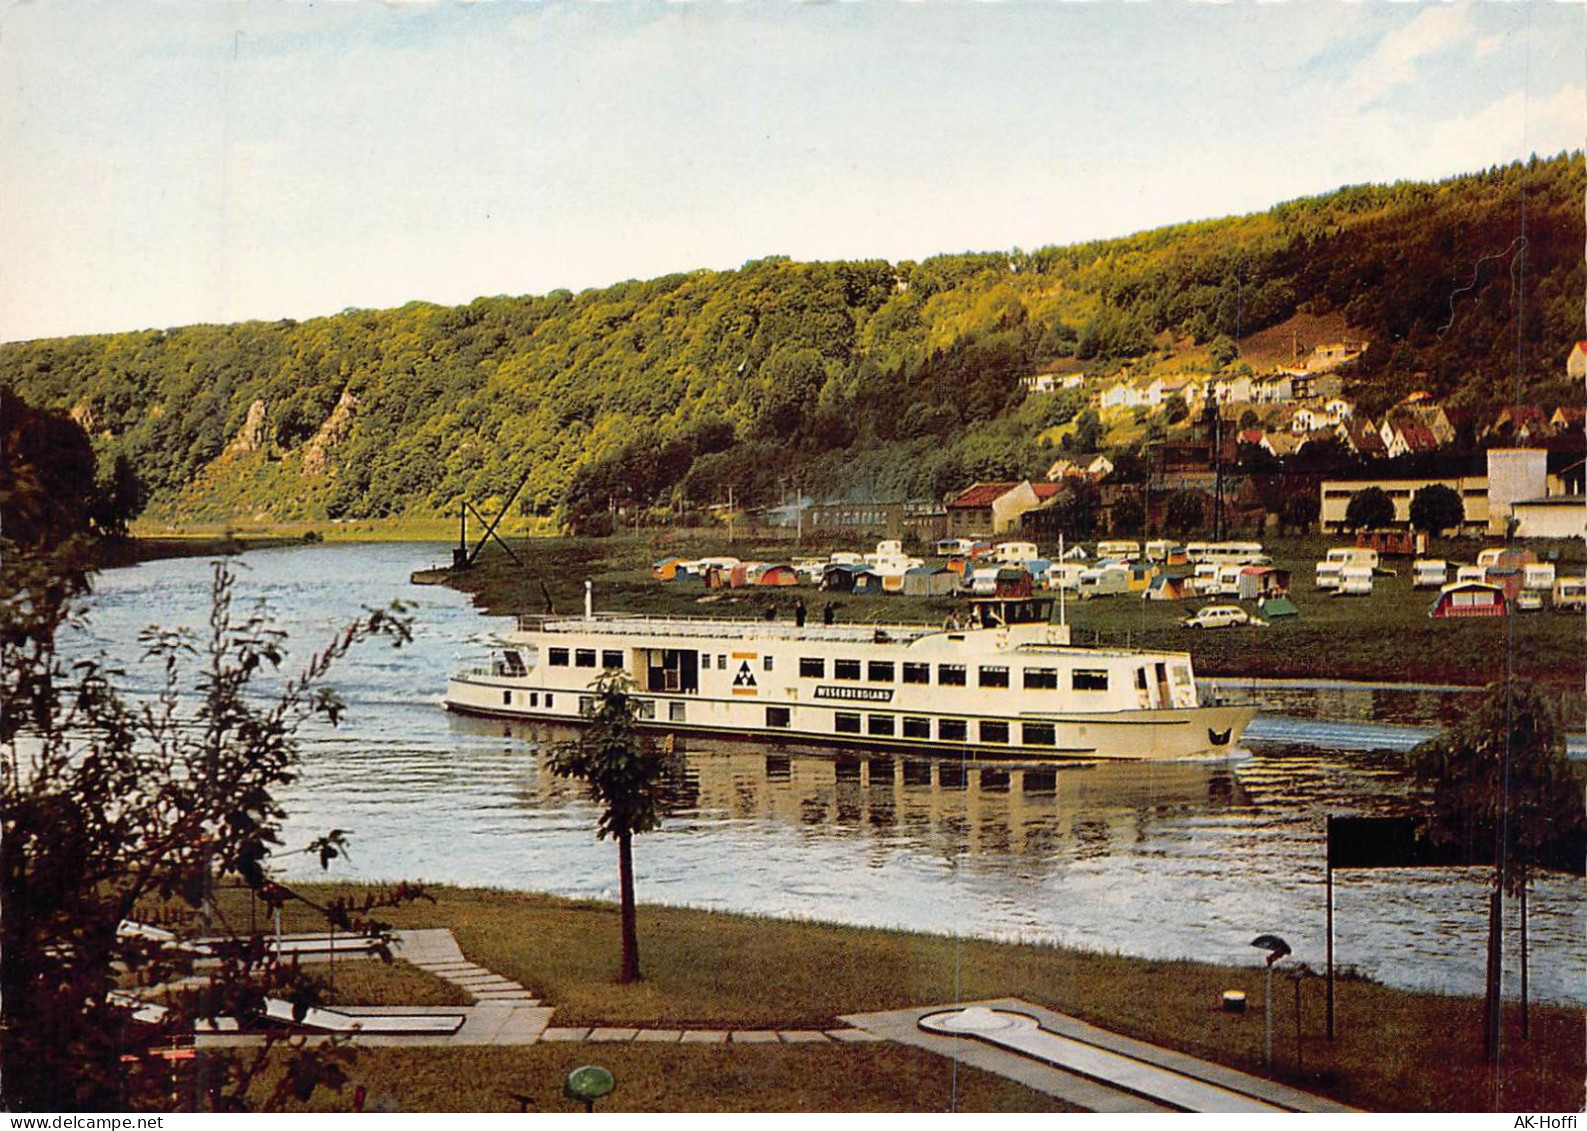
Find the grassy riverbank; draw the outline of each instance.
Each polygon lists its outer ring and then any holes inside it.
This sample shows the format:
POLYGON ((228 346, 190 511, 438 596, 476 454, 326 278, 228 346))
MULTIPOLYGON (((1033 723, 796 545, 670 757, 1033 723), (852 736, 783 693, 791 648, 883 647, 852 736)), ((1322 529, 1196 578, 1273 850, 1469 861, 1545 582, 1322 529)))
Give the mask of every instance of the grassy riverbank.
MULTIPOLYGON (((1336 540, 1313 537, 1269 540, 1275 564, 1293 571, 1294 597, 1301 614, 1261 628, 1198 632, 1180 627, 1179 620, 1201 605, 1231 601, 1150 602, 1131 595, 1067 602, 1067 614, 1076 640, 1191 651, 1200 674, 1242 677, 1292 677, 1480 685, 1503 677, 1507 652, 1517 674, 1560 690, 1568 718, 1582 718, 1581 689, 1587 674, 1587 623, 1581 616, 1544 612, 1489 619, 1434 620, 1427 616, 1434 594, 1411 588, 1408 576, 1382 577, 1370 597, 1337 598, 1312 588, 1312 566, 1336 540)), ((731 554, 749 560, 781 560, 830 552, 832 545, 638 537, 630 535, 601 540, 546 539, 531 543, 520 567, 496 547, 488 547, 474 569, 447 580, 493 613, 541 612, 549 596, 559 611, 582 609, 584 579, 593 580, 598 609, 677 615, 760 616, 769 602, 787 619, 797 594, 816 617, 829 599, 838 602, 840 620, 938 624, 963 603, 947 598, 829 595, 807 586, 710 592, 694 581, 663 583, 652 580, 648 565, 663 555, 731 554)), ((1433 548, 1453 560, 1474 560, 1479 544, 1452 541, 1433 548)), ((1561 568, 1581 572, 1581 546, 1568 544, 1561 568)))
MULTIPOLYGON (((1258 1074, 1264 1073, 1261 968, 1138 959, 1042 945, 1018 945, 669 908, 641 907, 639 925, 645 981, 617 986, 618 928, 614 906, 534 895, 447 888, 388 915, 397 926, 449 926, 471 960, 521 982, 557 1009, 554 1024, 684 1028, 833 1028, 842 1014, 1012 995, 1107 1028, 1258 1074), (1240 1016, 1220 1012, 1218 995, 1231 987, 1248 991, 1252 1011, 1240 1016)), ((615 1070, 622 1085, 603 1110, 941 1110, 953 1102, 953 1065, 938 1058, 887 1047, 815 1049, 788 1045, 707 1049, 552 1045, 500 1050, 363 1050, 354 1077, 405 1110, 517 1110, 508 1092, 528 1093, 542 1110, 567 1110, 558 1090, 568 1068, 594 1059, 615 1070)), ((1296 1065, 1293 983, 1275 978, 1273 1077, 1375 1111, 1478 1111, 1498 1103, 1506 1110, 1578 1110, 1583 1102, 1587 1018, 1581 1009, 1533 1006, 1531 1040, 1520 1041, 1518 1012, 1511 1009, 1501 1064, 1491 1077, 1480 1058, 1480 1000, 1398 991, 1356 977, 1339 981, 1336 1040, 1325 1039, 1322 979, 1306 978, 1301 993, 1301 1066, 1296 1065)), ((1050 1101, 1021 1087, 958 1069, 958 1105, 965 1110, 1049 1110, 1050 1101)), ((316 898, 347 890, 304 886, 316 898)), ((316 925, 289 915, 287 929, 316 925)))

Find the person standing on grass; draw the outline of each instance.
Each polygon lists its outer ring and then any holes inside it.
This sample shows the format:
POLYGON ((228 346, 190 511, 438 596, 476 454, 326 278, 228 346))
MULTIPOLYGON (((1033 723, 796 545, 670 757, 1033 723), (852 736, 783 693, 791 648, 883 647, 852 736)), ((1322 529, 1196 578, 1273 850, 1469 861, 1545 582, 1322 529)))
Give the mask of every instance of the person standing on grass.
POLYGON ((801 597, 796 597, 793 608, 796 627, 804 627, 806 620, 806 608, 801 597))

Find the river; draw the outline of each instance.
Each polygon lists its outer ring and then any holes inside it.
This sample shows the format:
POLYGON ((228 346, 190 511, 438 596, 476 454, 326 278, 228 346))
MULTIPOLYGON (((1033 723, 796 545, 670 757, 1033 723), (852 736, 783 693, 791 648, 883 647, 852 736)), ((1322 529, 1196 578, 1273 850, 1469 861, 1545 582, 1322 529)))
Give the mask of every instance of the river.
MULTIPOLYGON (((1030 768, 968 766, 949 760, 844 756, 726 743, 689 744, 685 789, 663 827, 636 842, 637 884, 642 901, 995 939, 1056 942, 1101 951, 1260 965, 1255 935, 1279 933, 1314 970, 1324 962, 1324 823, 1326 815, 1384 813, 1404 798, 1405 782, 1372 748, 1411 745, 1448 706, 1448 698, 1421 691, 1402 696, 1322 690, 1257 719, 1242 752, 1211 762, 1030 768)), ((594 836, 595 812, 573 784, 553 779, 539 764, 534 728, 450 716, 439 700, 449 671, 481 654, 484 638, 509 622, 483 616, 451 589, 409 586, 408 573, 438 556, 433 545, 369 544, 294 547, 251 552, 237 560, 239 605, 264 600, 287 632, 298 662, 364 606, 411 601, 416 638, 403 650, 371 644, 339 667, 332 681, 350 708, 341 727, 305 730, 302 775, 285 793, 288 849, 334 827, 351 831, 351 854, 330 876, 356 881, 420 880, 614 900, 617 853, 594 836)), ((1478 870, 1336 872, 1336 961, 1389 984, 1451 993, 1481 994, 1487 872, 1478 870)), ((148 624, 201 626, 207 618, 210 565, 201 559, 168 559, 99 574, 82 647, 118 659, 132 691, 152 689, 157 672, 138 660, 137 633, 148 624)), ((1531 992, 1535 999, 1587 1004, 1587 914, 1580 880, 1540 877, 1530 900, 1531 992)), ((320 877, 317 860, 283 852, 276 869, 287 880, 320 877)), ((1518 991, 1517 939, 1507 939, 1506 992, 1518 991)))

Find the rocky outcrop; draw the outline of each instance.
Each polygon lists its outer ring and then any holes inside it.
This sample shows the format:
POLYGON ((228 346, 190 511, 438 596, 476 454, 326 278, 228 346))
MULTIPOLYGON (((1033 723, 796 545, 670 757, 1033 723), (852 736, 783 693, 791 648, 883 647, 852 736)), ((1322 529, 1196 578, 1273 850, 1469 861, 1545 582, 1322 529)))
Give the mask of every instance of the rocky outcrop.
POLYGON ((356 415, 357 398, 345 388, 330 415, 315 434, 304 446, 302 457, 302 475, 315 477, 327 475, 330 470, 328 454, 347 439, 356 415))
POLYGON ((244 455, 262 449, 264 442, 266 406, 262 400, 256 399, 250 406, 244 422, 238 433, 230 442, 222 453, 223 457, 244 455))

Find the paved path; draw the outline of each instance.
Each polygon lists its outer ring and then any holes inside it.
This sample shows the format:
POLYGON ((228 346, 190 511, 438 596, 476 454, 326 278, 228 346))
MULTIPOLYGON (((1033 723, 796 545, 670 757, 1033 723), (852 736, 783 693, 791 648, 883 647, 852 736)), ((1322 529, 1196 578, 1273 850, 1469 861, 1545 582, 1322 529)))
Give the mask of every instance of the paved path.
POLYGON ((1200 1059, 1108 1032, 1073 1018, 1013 998, 845 1016, 840 1020, 888 1039, 926 1049, 1016 1081, 1092 1111, 1123 1112, 1190 1110, 1225 1110, 1256 1105, 1285 1111, 1342 1112, 1354 1110, 1329 1100, 1200 1059), (995 1044, 982 1036, 923 1031, 920 1020, 971 1005, 1019 1014, 1034 1020, 1053 1041, 1020 1042, 1043 1046, 1036 1055, 995 1044), (1051 1056, 1045 1055, 1050 1047, 1062 1050, 1051 1056))
MULTIPOLYGON (((467 960, 449 929, 395 931, 392 954, 461 988, 474 999, 472 1005, 418 1007, 342 1006, 341 1014, 388 1017, 394 1014, 463 1017, 462 1024, 452 1033, 309 1035, 310 1044, 339 1038, 366 1047, 517 1046, 556 1042, 704 1045, 822 1045, 890 1041, 925 1049, 1010 1079, 1083 1108, 1098 1112, 1221 1111, 1243 1110, 1341 1112, 1354 1109, 1245 1073, 1102 1030, 1073 1018, 1014 999, 941 1005, 841 1017, 850 1029, 730 1030, 622 1027, 551 1027, 552 1008, 544 1006, 525 986, 467 960), (954 1013, 976 1005, 1004 1020, 996 1032, 951 1032, 954 1013)), ((201 1048, 256 1044, 264 1039, 258 1034, 207 1033, 196 1036, 201 1048)))

